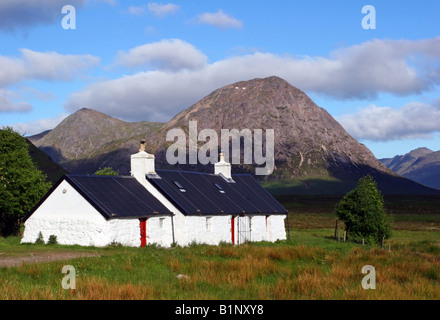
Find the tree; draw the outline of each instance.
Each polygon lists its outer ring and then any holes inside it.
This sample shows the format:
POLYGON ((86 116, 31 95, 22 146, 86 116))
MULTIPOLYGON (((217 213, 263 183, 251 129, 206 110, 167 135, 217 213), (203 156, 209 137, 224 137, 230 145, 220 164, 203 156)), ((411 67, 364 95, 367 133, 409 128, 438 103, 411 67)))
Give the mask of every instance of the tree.
POLYGON ((28 145, 25 138, 15 131, 10 127, 5 127, 0 130, 0 235, 5 236, 17 234, 24 216, 31 210, 50 188, 51 184, 47 182, 44 174, 36 167, 28 153, 28 145))
POLYGON ((110 176, 117 176, 120 174, 116 171, 115 171, 110 167, 106 167, 102 169, 101 168, 95 172, 95 175, 110 176))
POLYGON ((377 187, 376 183, 369 174, 359 180, 356 188, 345 195, 341 201, 336 205, 336 213, 339 218, 344 221, 347 233, 347 239, 359 243, 364 239, 366 243, 373 244, 380 244, 383 238, 389 238, 391 235, 391 222, 389 217, 385 212, 383 205, 383 198, 377 187))

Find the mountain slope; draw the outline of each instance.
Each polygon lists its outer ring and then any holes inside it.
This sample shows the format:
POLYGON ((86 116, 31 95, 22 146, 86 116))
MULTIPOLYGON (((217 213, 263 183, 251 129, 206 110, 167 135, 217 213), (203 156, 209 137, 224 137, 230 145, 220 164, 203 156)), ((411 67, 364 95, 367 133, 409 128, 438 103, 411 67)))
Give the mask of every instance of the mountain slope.
MULTIPOLYGON (((172 128, 182 128, 187 134, 189 121, 196 120, 198 133, 203 129, 214 129, 221 138, 221 129, 275 129, 275 170, 271 175, 258 177, 273 193, 305 193, 310 194, 325 193, 342 194, 353 188, 360 177, 370 174, 376 179, 383 193, 428 193, 432 190, 397 175, 375 158, 368 148, 351 137, 336 120, 323 109, 319 107, 303 92, 278 77, 270 77, 239 82, 219 88, 192 106, 182 111, 167 123, 152 123, 148 122, 128 123, 89 109, 82 109, 67 118, 54 129, 35 141, 36 145, 72 173, 93 173, 100 167, 109 166, 123 174, 129 174, 129 155, 137 151, 139 139, 147 139, 147 152, 155 154, 157 168, 170 168, 213 172, 213 165, 169 165, 165 157, 167 148, 172 142, 166 142, 166 135, 172 128)), ((233 173, 245 172, 254 173, 254 165, 233 165, 233 173)))
POLYGON ((31 143, 30 139, 25 139, 29 146, 28 152, 33 161, 37 165, 38 169, 45 173, 47 177, 47 181, 51 182, 53 184, 59 180, 64 174, 69 173, 65 169, 56 163, 45 153, 39 149, 31 143))
POLYGON ((390 158, 380 159, 381 162, 394 172, 401 174, 413 164, 418 158, 429 154, 433 152, 433 151, 427 148, 417 148, 404 155, 400 155, 390 158))
POLYGON ((379 160, 382 162, 395 172, 407 178, 422 184, 433 188, 440 189, 440 151, 435 152, 426 148, 418 148, 404 155, 396 156, 392 158, 384 159, 379 160))
MULTIPOLYGON (((187 131, 189 121, 197 120, 198 129, 211 128, 218 132, 222 129, 275 129, 275 170, 273 174, 261 177, 267 188, 277 194, 302 193, 344 193, 355 187, 358 179, 369 173, 375 178, 384 193, 423 193, 432 191, 395 174, 373 156, 370 150, 350 136, 338 122, 322 108, 318 107, 306 94, 278 77, 263 78, 235 83, 216 90, 192 106, 182 111, 163 126, 163 131, 178 127, 187 131)), ((245 165, 234 166, 234 171, 249 170, 245 165)))
POLYGON ((287 177, 326 176, 330 170, 334 176, 346 172, 348 166, 365 165, 383 172, 392 173, 385 166, 381 164, 367 148, 351 137, 335 119, 329 115, 327 111, 317 106, 305 93, 278 77, 271 77, 263 79, 256 79, 236 83, 226 86, 215 91, 192 106, 177 115, 164 126, 165 131, 174 127, 187 127, 190 120, 198 120, 198 130, 205 128, 212 128, 218 132, 222 129, 275 129, 275 147, 276 153, 275 162, 278 170, 271 178, 287 177))
POLYGON ((105 159, 107 155, 112 155, 110 163, 115 166, 121 165, 123 170, 127 171, 127 159, 123 159, 117 160, 117 154, 122 150, 128 152, 136 148, 138 143, 134 138, 139 135, 143 137, 147 135, 158 128, 162 124, 143 121, 144 122, 133 123, 125 122, 94 110, 83 108, 65 119, 55 128, 38 139, 34 138, 34 144, 70 172, 74 173, 78 172, 94 173, 99 167, 103 167, 109 164, 105 159), (111 163, 116 160, 118 163, 111 163), (99 163, 97 167, 94 163, 99 163))

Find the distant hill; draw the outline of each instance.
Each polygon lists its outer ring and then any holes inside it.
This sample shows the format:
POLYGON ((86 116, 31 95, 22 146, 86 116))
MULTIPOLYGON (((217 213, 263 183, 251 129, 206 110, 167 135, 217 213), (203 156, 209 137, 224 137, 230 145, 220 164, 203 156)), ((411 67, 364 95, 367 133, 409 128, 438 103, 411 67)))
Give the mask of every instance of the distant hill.
POLYGON ((135 123, 125 122, 91 109, 83 108, 66 118, 56 127, 52 130, 39 135, 33 136, 30 139, 37 147, 48 155, 56 162, 72 173, 86 173, 91 174, 95 172, 100 168, 109 166, 117 170, 122 174, 129 174, 129 159, 128 155, 138 148, 139 141, 160 128, 162 124, 144 121, 135 123))
POLYGON ((433 151, 427 148, 421 147, 423 148, 418 148, 409 152, 409 153, 402 155, 398 155, 392 158, 388 158, 380 159, 380 161, 386 165, 390 169, 394 172, 401 174, 407 169, 420 157, 433 153, 433 151))
MULTIPOLYGON (((269 77, 238 82, 218 89, 165 123, 139 122, 132 123, 119 120, 90 109, 82 109, 63 120, 57 127, 32 142, 71 173, 93 173, 100 167, 109 166, 123 174, 129 174, 129 155, 137 151, 139 140, 145 139, 147 143, 147 152, 156 154, 156 167, 213 172, 213 165, 168 165, 165 156, 167 147, 173 142, 166 142, 166 133, 173 128, 180 128, 187 133, 189 121, 196 120, 198 132, 203 129, 215 129, 220 139, 220 129, 275 129, 275 170, 270 176, 256 176, 273 194, 343 194, 355 187, 358 179, 369 173, 376 179, 382 192, 396 194, 416 194, 435 193, 438 192, 397 175, 376 159, 368 148, 351 137, 337 121, 325 110, 316 105, 305 93, 278 77, 269 77)), ((253 165, 233 165, 233 173, 247 172, 253 174, 255 170, 253 165)))
POLYGON ((25 139, 29 146, 28 152, 33 161, 40 170, 46 174, 47 180, 53 184, 61 178, 64 174, 68 173, 64 168, 53 161, 49 156, 32 144, 31 139, 25 139))
POLYGON ((399 155, 392 158, 380 159, 381 162, 385 164, 388 168, 401 175, 407 178, 422 184, 433 188, 440 189, 440 151, 435 152, 427 148, 417 148, 404 155, 399 155))
POLYGON ((42 132, 41 133, 30 136, 27 137, 27 138, 30 142, 34 143, 39 140, 43 138, 43 137, 49 133, 50 133, 51 130, 47 130, 42 132))

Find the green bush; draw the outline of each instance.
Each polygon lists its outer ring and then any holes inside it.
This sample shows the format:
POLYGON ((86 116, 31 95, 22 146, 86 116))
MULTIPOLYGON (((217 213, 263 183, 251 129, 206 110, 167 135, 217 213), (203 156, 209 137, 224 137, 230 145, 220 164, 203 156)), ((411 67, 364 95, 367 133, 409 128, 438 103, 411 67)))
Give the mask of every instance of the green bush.
POLYGON ((48 241, 48 243, 46 244, 53 245, 58 243, 57 240, 57 236, 55 235, 50 235, 48 241))
POLYGON ((389 216, 385 212, 383 205, 383 198, 377 187, 376 183, 369 174, 359 180, 356 188, 345 195, 343 199, 336 205, 336 213, 339 218, 344 221, 347 233, 347 239, 357 243, 361 243, 363 238, 366 244, 376 245, 381 244, 383 238, 388 239, 391 235, 391 224, 389 216))
POLYGON ((118 171, 114 171, 111 167, 106 167, 104 168, 98 168, 100 169, 95 172, 95 175, 108 176, 118 176, 119 174, 119 172, 118 171))
POLYGON ((0 128, 0 228, 0 236, 18 235, 23 220, 29 212, 47 192, 50 188, 50 183, 46 182, 46 175, 38 169, 29 154, 29 146, 25 138, 10 127, 0 128))
POLYGON ((45 243, 44 240, 43 236, 41 231, 40 231, 37 238, 35 242, 35 244, 43 244, 45 243))

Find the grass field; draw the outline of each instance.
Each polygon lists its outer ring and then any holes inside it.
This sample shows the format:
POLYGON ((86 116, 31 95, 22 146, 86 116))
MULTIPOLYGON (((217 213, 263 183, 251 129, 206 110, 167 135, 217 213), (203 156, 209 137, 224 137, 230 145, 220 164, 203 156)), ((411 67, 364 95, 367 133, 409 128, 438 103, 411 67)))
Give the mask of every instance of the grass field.
MULTIPOLYGON (((436 210, 438 203, 426 204, 423 213, 402 210, 393 214, 393 237, 385 242, 384 249, 341 242, 334 239, 335 217, 328 204, 333 202, 308 198, 284 203, 290 212, 290 240, 273 243, 254 243, 237 246, 222 244, 218 246, 196 245, 184 248, 178 247, 168 249, 155 247, 137 248, 116 247, 96 248, 74 246, 21 244, 18 237, 0 239, 0 260, 19 258, 24 256, 65 255, 69 253, 93 255, 76 258, 42 262, 9 267, 0 267, 0 299, 264 299, 440 299, 440 216, 436 210), (364 290, 360 284, 364 276, 361 271, 366 264, 376 267, 376 290, 364 290), (61 270, 67 264, 74 266, 76 273, 76 290, 66 290, 60 285, 64 275, 61 270)), ((399 200, 390 206, 400 207, 399 200)))

